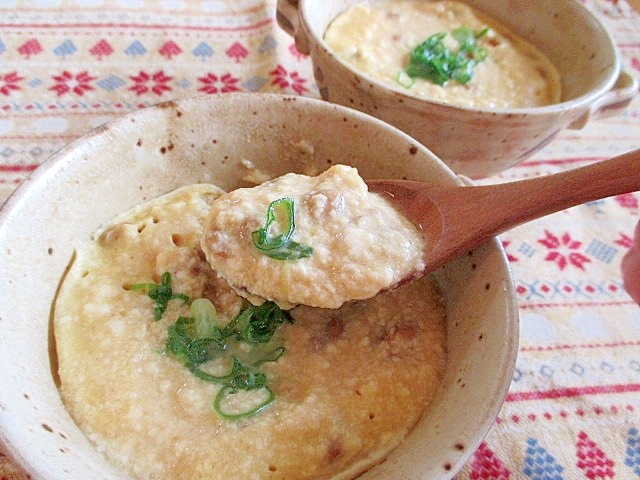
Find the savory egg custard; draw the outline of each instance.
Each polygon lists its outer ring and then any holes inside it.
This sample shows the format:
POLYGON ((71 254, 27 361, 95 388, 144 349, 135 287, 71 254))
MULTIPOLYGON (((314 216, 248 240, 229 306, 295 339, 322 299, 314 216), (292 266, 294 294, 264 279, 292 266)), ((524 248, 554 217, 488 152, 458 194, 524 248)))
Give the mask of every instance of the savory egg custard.
POLYGON ((400 92, 425 99, 467 107, 498 109, 533 107, 557 103, 561 97, 560 76, 554 65, 543 53, 496 20, 488 17, 465 3, 453 1, 384 0, 359 4, 345 10, 327 28, 324 39, 338 58, 363 74, 400 92))
MULTIPOLYGON (((286 312, 269 300, 256 307, 238 294, 209 266, 200 244, 212 204, 225 192, 211 185, 192 185, 176 190, 117 216, 80 247, 60 287, 53 314, 61 396, 75 422, 105 457, 135 479, 306 479, 353 478, 384 459, 405 437, 435 395, 445 366, 445 315, 437 287, 429 276, 366 300, 347 302, 336 310, 301 306, 286 312)), ((285 245, 299 253, 313 244, 313 238, 295 238, 295 243, 285 245)), ((256 230, 266 227, 266 211, 262 211, 263 222, 256 230)))
POLYGON ((365 299, 421 273, 424 268, 423 256, 424 244, 419 231, 378 194, 371 193, 355 168, 336 164, 316 177, 291 173, 255 187, 234 190, 214 202, 205 226, 202 247, 210 266, 240 293, 256 303, 270 300, 285 308, 298 304, 335 309, 347 301, 365 299))

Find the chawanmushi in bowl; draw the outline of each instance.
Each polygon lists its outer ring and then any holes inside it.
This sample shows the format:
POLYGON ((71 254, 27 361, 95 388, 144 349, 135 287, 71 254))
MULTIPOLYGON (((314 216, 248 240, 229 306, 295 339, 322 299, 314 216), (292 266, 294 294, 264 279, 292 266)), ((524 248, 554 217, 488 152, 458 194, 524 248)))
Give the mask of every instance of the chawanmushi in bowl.
MULTIPOLYGON (((12 387, 0 389, 0 438, 4 447, 34 479, 126 478, 451 478, 478 446, 496 416, 511 381, 517 349, 518 323, 516 303, 505 254, 494 240, 414 282, 330 304, 333 296, 322 293, 319 305, 301 305, 296 290, 315 286, 296 280, 306 266, 318 274, 343 268, 329 250, 339 245, 358 259, 363 251, 396 253, 407 245, 391 232, 365 235, 370 225, 396 227, 397 216, 369 204, 366 178, 408 178, 438 184, 462 183, 438 158, 408 135, 366 114, 318 100, 275 95, 231 94, 182 100, 145 109, 105 125, 56 154, 14 193, 0 213, 0 244, 5 253, 0 280, 7 300, 1 304, 0 383, 12 387), (253 266, 292 296, 283 301, 253 302, 241 280, 214 271, 234 258, 244 263, 250 279, 253 266), (239 210, 213 208, 219 201, 237 205, 234 191, 259 187, 257 199, 239 210), (239 227, 239 236, 204 235, 221 223, 239 227), (348 227, 323 239, 324 221, 348 227), (342 215, 363 199, 356 224, 342 215), (260 251, 234 251, 243 236, 260 251), (304 188, 290 189, 289 180, 304 188)), ((373 281, 376 270, 345 264, 362 284, 373 281)), ((336 285, 350 287, 345 275, 336 285)))
POLYGON ((279 0, 278 19, 281 26, 295 38, 298 49, 311 56, 316 80, 324 99, 366 112, 400 128, 424 144, 456 172, 474 178, 490 176, 520 162, 547 144, 559 132, 568 128, 578 129, 594 118, 618 113, 627 106, 638 90, 638 82, 622 68, 615 42, 607 30, 585 6, 574 0, 548 0, 533 2, 521 0, 304 0, 279 0))

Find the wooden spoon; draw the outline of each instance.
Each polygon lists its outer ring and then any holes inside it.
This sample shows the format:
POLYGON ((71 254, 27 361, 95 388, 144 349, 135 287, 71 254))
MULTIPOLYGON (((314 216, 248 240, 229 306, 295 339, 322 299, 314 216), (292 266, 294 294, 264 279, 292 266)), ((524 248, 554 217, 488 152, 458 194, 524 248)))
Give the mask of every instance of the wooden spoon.
POLYGON ((487 186, 448 186, 430 185, 423 182, 387 179, 381 180, 366 180, 370 190, 381 194, 420 229, 426 241, 425 261, 426 265, 425 272, 429 272, 457 256, 470 250, 493 237, 521 224, 576 205, 614 195, 640 190, 640 150, 636 150, 595 164, 565 172, 527 180, 487 186))

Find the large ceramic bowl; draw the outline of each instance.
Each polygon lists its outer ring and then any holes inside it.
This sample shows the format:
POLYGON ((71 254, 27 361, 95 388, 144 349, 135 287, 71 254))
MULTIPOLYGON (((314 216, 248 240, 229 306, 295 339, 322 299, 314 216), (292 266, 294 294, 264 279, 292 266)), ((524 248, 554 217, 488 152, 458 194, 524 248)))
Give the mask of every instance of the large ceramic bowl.
POLYGON ((459 107, 415 97, 389 88, 357 71, 338 58, 323 39, 325 29, 340 12, 363 0, 278 0, 278 23, 295 38, 298 50, 311 56, 316 81, 325 100, 352 107, 380 118, 408 133, 425 145, 456 172, 474 178, 486 177, 516 164, 543 147, 565 128, 580 129, 591 119, 618 113, 627 106, 638 90, 638 81, 621 69, 621 60, 613 39, 606 29, 588 9, 577 0, 461 0, 504 24, 517 34, 539 48, 554 63, 561 76, 562 98, 560 103, 542 107, 497 110, 459 107))
MULTIPOLYGON (((0 211, 0 289, 3 299, 0 303, 0 445, 35 479, 59 480, 118 479, 126 477, 105 461, 74 423, 60 399, 54 379, 55 357, 51 355, 50 312, 57 287, 78 241, 87 240, 102 222, 142 201, 183 185, 210 181, 228 190, 243 186, 247 160, 270 177, 290 172, 322 171, 333 161, 356 166, 363 177, 404 177, 440 184, 457 184, 461 181, 439 160, 416 141, 384 123, 359 112, 318 100, 274 95, 230 94, 184 100, 142 110, 105 125, 56 154, 19 188, 0 211)), ((367 479, 451 478, 480 443, 497 414, 509 386, 516 357, 518 333, 517 307, 507 262, 498 241, 492 241, 437 271, 443 291, 447 314, 448 362, 443 382, 431 406, 403 444, 382 463, 363 475, 367 479)))

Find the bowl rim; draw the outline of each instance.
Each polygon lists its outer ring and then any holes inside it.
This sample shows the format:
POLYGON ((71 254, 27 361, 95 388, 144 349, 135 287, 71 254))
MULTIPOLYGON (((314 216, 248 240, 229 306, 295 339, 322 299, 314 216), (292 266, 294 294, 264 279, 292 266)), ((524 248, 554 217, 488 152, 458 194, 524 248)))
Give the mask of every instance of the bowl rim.
MULTIPOLYGON (((454 182, 463 183, 444 163, 413 138, 396 128, 374 117, 359 111, 313 98, 282 94, 237 92, 217 95, 203 95, 164 102, 119 116, 98 127, 93 129, 54 153, 21 184, 0 207, 0 246, 6 242, 7 231, 17 216, 24 212, 36 200, 32 195, 35 190, 44 191, 51 188, 57 174, 68 168, 73 170, 74 151, 86 142, 95 140, 111 127, 125 124, 131 119, 148 112, 169 107, 178 107, 183 104, 204 99, 218 99, 247 97, 271 99, 275 101, 285 101, 289 99, 323 109, 329 107, 354 118, 377 124, 382 128, 393 130, 395 134, 410 141, 419 148, 430 154, 440 167, 454 182)), ((490 405, 485 406, 483 422, 479 422, 477 430, 474 434, 474 444, 468 445, 475 448, 456 453, 452 463, 460 468, 471 455, 488 431, 497 415, 508 392, 518 350, 518 308, 510 271, 504 248, 496 237, 495 238, 485 246, 500 257, 500 263, 504 268, 509 283, 506 287, 504 306, 511 330, 506 333, 508 340, 505 350, 508 354, 501 365, 500 380, 496 380, 493 401, 490 405)), ((17 428, 20 424, 4 413, 9 411, 2 402, 13 397, 23 396, 20 392, 0 388, 0 444, 7 453, 32 474, 34 478, 66 478, 48 475, 50 460, 40 452, 29 451, 27 438, 22 438, 17 428)), ((43 424, 44 431, 38 435, 52 435, 51 431, 43 424)), ((0 337, 0 345, 10 340, 10 335, 0 337)), ((1 368, 0 380, 9 378, 7 373, 1 368)), ((50 343, 51 332, 40 332, 46 335, 50 343)), ((118 471, 114 471, 113 478, 121 478, 118 471)), ((3 266, 0 277, 7 273, 3 266)), ((0 326, 2 322, 2 309, 0 309, 0 326)), ((457 468, 453 468, 450 475, 455 474, 457 468)), ((56 388, 54 394, 59 396, 56 388)), ((0 358, 4 358, 1 351, 0 358)), ((52 378, 47 380, 53 382, 52 378)))

